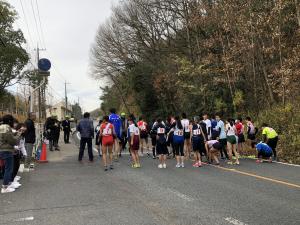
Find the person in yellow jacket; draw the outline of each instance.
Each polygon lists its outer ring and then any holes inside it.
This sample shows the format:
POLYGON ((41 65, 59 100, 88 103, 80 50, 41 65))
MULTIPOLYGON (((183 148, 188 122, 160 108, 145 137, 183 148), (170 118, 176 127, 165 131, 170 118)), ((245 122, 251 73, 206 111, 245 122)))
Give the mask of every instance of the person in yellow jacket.
POLYGON ((265 123, 262 124, 262 128, 263 142, 265 143, 272 148, 274 159, 275 160, 277 160, 277 154, 276 150, 278 139, 278 135, 276 131, 267 124, 265 123))

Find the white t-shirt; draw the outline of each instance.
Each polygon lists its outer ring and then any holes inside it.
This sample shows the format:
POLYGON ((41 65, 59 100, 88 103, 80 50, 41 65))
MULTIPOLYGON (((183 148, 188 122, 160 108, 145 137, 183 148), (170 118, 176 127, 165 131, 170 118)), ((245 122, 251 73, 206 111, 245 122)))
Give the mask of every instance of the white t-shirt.
POLYGON ((207 142, 207 143, 210 149, 215 143, 218 143, 218 141, 216 140, 211 140, 207 142))
POLYGON ((184 129, 184 132, 189 133, 190 131, 190 124, 188 119, 183 119, 182 118, 181 123, 184 129))
POLYGON ((234 136, 235 135, 235 131, 236 131, 234 124, 232 127, 229 123, 227 125, 226 123, 226 128, 227 136, 234 136))
POLYGON ((203 121, 206 125, 207 133, 210 138, 211 135, 211 129, 212 125, 211 124, 211 120, 207 119, 203 121), (209 130, 210 127, 210 132, 209 130))
POLYGON ((140 135, 140 133, 139 128, 134 125, 136 124, 131 124, 128 129, 129 129, 129 131, 130 135, 134 134, 135 135, 140 135))

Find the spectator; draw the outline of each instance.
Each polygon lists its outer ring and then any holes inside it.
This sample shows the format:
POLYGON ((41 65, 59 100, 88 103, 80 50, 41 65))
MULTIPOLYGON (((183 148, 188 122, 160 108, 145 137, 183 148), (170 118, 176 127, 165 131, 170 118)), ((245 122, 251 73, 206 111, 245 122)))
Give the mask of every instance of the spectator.
POLYGON ((31 113, 28 114, 28 118, 25 122, 26 127, 25 136, 25 147, 27 154, 26 160, 25 161, 25 165, 24 165, 27 170, 24 171, 28 171, 29 167, 33 168, 34 167, 32 155, 35 142, 36 139, 35 126, 34 122, 36 118, 35 114, 31 112, 31 113))
POLYGON ((13 154, 15 150, 13 146, 18 145, 20 138, 20 137, 22 130, 21 130, 17 132, 13 133, 12 128, 14 124, 14 118, 10 115, 5 115, 2 119, 2 123, 0 126, 0 158, 4 161, 5 167, 4 169, 3 184, 1 189, 1 193, 7 193, 14 192, 16 188, 20 187, 21 185, 17 182, 13 182, 12 178, 13 172, 13 154))
POLYGON ((67 144, 69 143, 69 138, 71 130, 70 122, 69 117, 70 116, 65 116, 65 120, 62 121, 62 126, 64 133, 64 143, 67 144))
POLYGON ((94 129, 93 122, 94 121, 90 120, 90 115, 87 111, 85 114, 84 112, 84 117, 79 123, 77 127, 77 131, 80 133, 81 137, 80 144, 80 148, 78 160, 80 162, 82 162, 83 154, 84 156, 84 151, 86 144, 88 145, 88 149, 89 159, 90 162, 93 162, 93 155, 92 144, 92 140, 94 137, 94 129))

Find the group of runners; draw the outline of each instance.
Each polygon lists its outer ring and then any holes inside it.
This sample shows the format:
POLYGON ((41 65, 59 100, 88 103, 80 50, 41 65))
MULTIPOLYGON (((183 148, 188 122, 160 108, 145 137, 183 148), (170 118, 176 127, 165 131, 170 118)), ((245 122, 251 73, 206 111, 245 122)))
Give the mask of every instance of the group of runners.
POLYGON ((158 168, 162 169, 167 167, 167 158, 173 156, 176 160, 176 168, 184 168, 186 160, 193 159, 193 167, 200 167, 204 164, 211 164, 220 165, 219 158, 226 160, 228 164, 235 165, 240 165, 239 153, 244 151, 246 142, 253 148, 257 149, 257 163, 261 162, 265 159, 271 162, 273 156, 275 160, 277 158, 276 149, 278 138, 277 132, 266 124, 262 124, 262 135, 263 139, 259 144, 256 137, 259 129, 256 127, 250 117, 246 117, 245 122, 240 118, 235 119, 229 118, 224 122, 219 114, 209 118, 208 114, 196 116, 189 120, 185 113, 180 116, 171 116, 164 121, 158 117, 149 124, 142 115, 138 121, 132 114, 127 117, 125 113, 121 113, 121 116, 117 115, 115 109, 110 109, 110 116, 104 116, 95 129, 96 135, 96 144, 103 161, 104 170, 113 169, 113 161, 118 159, 125 150, 128 142, 128 148, 131 158, 132 168, 141 168, 140 155, 146 154, 150 157, 150 150, 152 146, 152 155, 154 159, 159 158, 158 168), (246 139, 244 134, 246 132, 246 139))

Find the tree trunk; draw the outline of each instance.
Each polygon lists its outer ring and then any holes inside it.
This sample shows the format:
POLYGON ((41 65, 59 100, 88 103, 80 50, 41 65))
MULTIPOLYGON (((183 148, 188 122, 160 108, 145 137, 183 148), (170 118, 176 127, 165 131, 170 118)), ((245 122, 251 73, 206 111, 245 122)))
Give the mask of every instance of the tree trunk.
POLYGON ((296 9, 296 14, 298 22, 298 26, 300 27, 300 4, 299 0, 294 0, 296 9))

